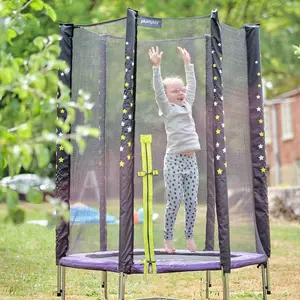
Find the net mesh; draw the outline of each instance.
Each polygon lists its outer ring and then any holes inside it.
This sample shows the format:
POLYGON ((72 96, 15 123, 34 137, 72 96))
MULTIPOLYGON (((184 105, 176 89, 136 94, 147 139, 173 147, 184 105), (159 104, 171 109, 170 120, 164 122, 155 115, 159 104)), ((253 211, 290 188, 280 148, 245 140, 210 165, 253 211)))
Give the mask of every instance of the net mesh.
MULTIPOLYGON (((74 143, 74 151, 71 157, 71 174, 70 201, 71 207, 93 208, 94 218, 79 220, 80 213, 76 212, 71 217, 69 254, 98 251, 104 242, 107 228, 107 250, 118 250, 119 227, 118 223, 119 211, 119 170, 121 119, 123 99, 126 18, 115 21, 91 26, 78 26, 74 28, 72 74, 72 97, 75 102, 79 89, 89 93, 94 104, 93 115, 88 124, 101 129, 101 138, 86 138, 86 150, 82 154, 74 143), (100 227, 99 217, 101 209, 106 215, 106 228, 100 227)), ((153 168, 159 170, 159 176, 154 177, 153 209, 154 213, 154 248, 163 248, 164 213, 166 201, 163 173, 163 163, 166 146, 166 135, 163 120, 159 116, 152 86, 152 68, 148 59, 148 49, 152 46, 159 46, 164 53, 162 67, 162 77, 178 75, 185 79, 183 61, 176 47, 180 46, 185 48, 190 52, 195 68, 197 84, 196 97, 193 108, 193 115, 202 150, 196 152, 199 170, 199 185, 197 215, 194 236, 199 250, 203 250, 205 246, 206 206, 208 185, 215 185, 207 180, 207 127, 206 104, 213 88, 206 79, 211 76, 211 70, 207 68, 207 56, 209 56, 210 19, 205 17, 185 19, 163 19, 162 28, 154 28, 138 27, 136 95, 135 168, 134 176, 135 206, 139 221, 135 226, 134 248, 143 248, 142 224, 143 220, 142 203, 142 179, 137 175, 141 168, 140 134, 152 134, 153 140, 152 146, 153 168)), ((227 170, 230 216, 231 250, 256 252, 262 249, 257 235, 254 212, 250 147, 246 44, 244 30, 235 30, 221 23, 223 52, 224 105, 226 127, 225 128, 228 166, 227 170)), ((185 248, 184 225, 184 211, 182 206, 176 220, 174 243, 177 248, 185 248)), ((75 125, 83 125, 82 115, 77 112, 75 125)), ((217 235, 214 248, 218 249, 217 235)))

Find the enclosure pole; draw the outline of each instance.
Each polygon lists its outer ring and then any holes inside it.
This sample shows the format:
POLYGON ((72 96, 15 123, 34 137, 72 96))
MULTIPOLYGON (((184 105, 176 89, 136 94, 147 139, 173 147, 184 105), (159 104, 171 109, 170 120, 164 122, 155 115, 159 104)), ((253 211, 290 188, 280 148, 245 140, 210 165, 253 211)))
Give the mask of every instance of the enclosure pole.
POLYGON ((125 286, 126 274, 124 273, 120 273, 119 276, 119 296, 118 300, 124 300, 125 298, 125 286))
POLYGON ((104 288, 104 299, 107 300, 108 300, 107 284, 107 271, 102 271, 102 282, 101 286, 103 290, 104 288))
POLYGON ((64 300, 65 300, 65 287, 66 273, 66 269, 65 267, 61 267, 61 285, 62 283, 61 290, 61 299, 64 300))
POLYGON ((60 297, 61 295, 61 290, 62 292, 61 285, 61 266, 57 266, 57 296, 60 297))
POLYGON ((209 299, 209 287, 211 287, 211 272, 212 271, 208 270, 206 272, 206 299, 209 299))
POLYGON ((223 290, 223 300, 228 300, 230 299, 229 288, 229 277, 228 279, 229 273, 225 273, 223 269, 222 270, 222 274, 223 290))
POLYGON ((265 265, 262 264, 261 266, 262 276, 262 280, 263 296, 263 300, 266 300, 267 299, 267 295, 266 290, 267 292, 266 285, 266 274, 265 265))
POLYGON ((270 279, 270 273, 269 260, 267 261, 266 270, 266 275, 267 283, 266 287, 267 291, 267 294, 271 294, 271 290, 270 279))

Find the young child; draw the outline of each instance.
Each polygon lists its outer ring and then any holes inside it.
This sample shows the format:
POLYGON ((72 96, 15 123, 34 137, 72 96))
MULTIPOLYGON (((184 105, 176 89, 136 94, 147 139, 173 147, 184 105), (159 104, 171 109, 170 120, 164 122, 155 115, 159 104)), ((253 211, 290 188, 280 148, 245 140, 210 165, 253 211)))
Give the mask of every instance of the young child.
POLYGON ((159 115, 163 117, 167 136, 167 147, 164 162, 164 178, 167 197, 164 225, 164 244, 165 248, 168 253, 174 253, 175 249, 172 242, 173 236, 174 225, 182 197, 185 205, 185 235, 187 242, 187 248, 192 252, 196 252, 196 246, 193 239, 193 235, 196 212, 198 185, 199 176, 196 155, 196 151, 200 149, 199 139, 195 129, 195 124, 192 115, 192 105, 195 99, 196 83, 194 70, 194 66, 191 62, 190 55, 185 48, 177 47, 183 59, 187 84, 186 89, 182 79, 178 77, 169 77, 162 80, 160 68, 163 52, 160 52, 158 47, 149 49, 149 56, 153 71, 153 85, 155 93, 155 97, 159 110, 159 115))

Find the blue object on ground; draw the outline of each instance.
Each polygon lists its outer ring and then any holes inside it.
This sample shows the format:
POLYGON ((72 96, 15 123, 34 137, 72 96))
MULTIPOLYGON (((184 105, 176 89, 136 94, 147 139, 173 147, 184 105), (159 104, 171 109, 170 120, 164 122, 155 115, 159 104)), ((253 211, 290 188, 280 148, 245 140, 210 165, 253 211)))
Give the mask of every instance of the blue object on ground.
MULTIPOLYGON (((96 209, 86 206, 79 206, 77 207, 71 207, 70 210, 70 224, 75 224, 94 223, 99 223, 100 221, 100 213, 96 209)), ((118 224, 119 220, 115 217, 110 215, 106 215, 106 223, 111 224, 118 224)))

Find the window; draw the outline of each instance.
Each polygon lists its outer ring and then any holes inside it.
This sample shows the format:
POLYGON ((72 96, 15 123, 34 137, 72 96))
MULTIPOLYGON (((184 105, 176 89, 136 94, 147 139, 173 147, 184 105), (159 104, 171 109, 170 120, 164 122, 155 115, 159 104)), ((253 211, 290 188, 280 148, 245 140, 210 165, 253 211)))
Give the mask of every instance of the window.
POLYGON ((291 104, 290 102, 286 102, 281 104, 281 118, 282 134, 282 138, 284 141, 288 140, 293 139, 293 129, 291 109, 291 104))
POLYGON ((270 108, 266 106, 264 108, 264 122, 265 138, 265 142, 266 144, 270 144, 271 142, 271 131, 270 114, 270 108))

